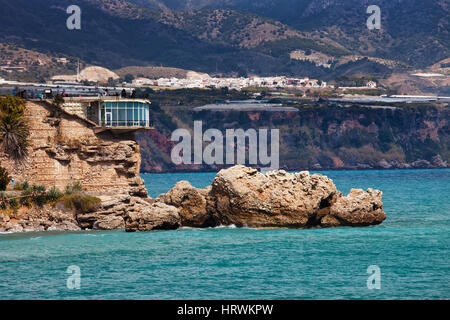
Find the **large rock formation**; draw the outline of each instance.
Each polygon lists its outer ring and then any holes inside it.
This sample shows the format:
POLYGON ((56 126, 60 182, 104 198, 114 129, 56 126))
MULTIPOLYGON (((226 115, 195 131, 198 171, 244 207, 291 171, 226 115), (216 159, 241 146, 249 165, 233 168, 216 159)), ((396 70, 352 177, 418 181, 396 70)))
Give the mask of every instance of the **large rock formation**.
MULTIPOLYGON (((382 208, 383 207, 382 196, 382 192, 378 190, 374 190, 369 188, 366 192, 360 189, 352 189, 346 197, 339 197, 335 203, 330 208, 329 216, 325 217, 327 219, 325 223, 327 225, 333 216, 339 223, 337 225, 360 226, 365 226, 379 224, 385 220, 386 216, 382 208)), ((334 222, 331 226, 336 226, 334 222)))
POLYGON ((126 218, 126 232, 142 231, 165 230, 174 230, 181 227, 179 210, 172 206, 170 206, 160 202, 156 202, 146 207, 141 207, 140 210, 129 213, 126 218))
POLYGON ((351 226, 364 226, 380 224, 386 217, 382 208, 381 191, 370 189, 366 192, 362 190, 352 190, 345 198, 337 189, 331 179, 319 174, 312 175, 307 172, 293 173, 288 173, 282 170, 263 174, 254 169, 242 166, 237 166, 219 172, 213 182, 211 188, 203 189, 196 189, 187 182, 180 182, 170 191, 156 199, 177 208, 180 213, 180 224, 184 226, 195 226, 199 227, 225 225, 235 225, 239 227, 268 228, 305 228, 351 226))
POLYGON ((277 227, 300 228, 316 225, 321 210, 329 207, 339 194, 332 180, 320 175, 311 175, 307 172, 293 174, 281 171, 263 174, 254 169, 241 166, 237 166, 230 169, 220 171, 212 185, 212 189, 208 198, 208 210, 219 224, 229 225, 233 224, 239 227, 245 226, 262 228, 267 227, 277 227))
POLYGON ((184 226, 201 228, 204 227, 209 227, 215 225, 213 218, 207 211, 207 203, 206 198, 211 188, 203 189, 194 188, 188 181, 179 182, 166 194, 161 195, 157 200, 161 201, 167 204, 178 208, 180 211, 181 224, 184 226))

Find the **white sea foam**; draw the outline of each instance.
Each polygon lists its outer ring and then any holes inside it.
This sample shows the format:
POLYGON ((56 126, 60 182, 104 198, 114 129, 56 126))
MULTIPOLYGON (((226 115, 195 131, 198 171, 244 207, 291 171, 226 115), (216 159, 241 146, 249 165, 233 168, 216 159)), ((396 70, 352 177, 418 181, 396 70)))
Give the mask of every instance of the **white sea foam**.
MULTIPOLYGON (((199 228, 184 226, 178 229, 181 230, 202 230, 219 229, 237 229, 236 225, 232 224, 230 225, 223 225, 212 227, 203 228, 199 228)), ((244 229, 246 228, 242 228, 240 229, 244 229)))
POLYGON ((218 229, 223 228, 235 229, 237 228, 236 225, 232 224, 230 225, 221 225, 216 227, 214 227, 218 229))

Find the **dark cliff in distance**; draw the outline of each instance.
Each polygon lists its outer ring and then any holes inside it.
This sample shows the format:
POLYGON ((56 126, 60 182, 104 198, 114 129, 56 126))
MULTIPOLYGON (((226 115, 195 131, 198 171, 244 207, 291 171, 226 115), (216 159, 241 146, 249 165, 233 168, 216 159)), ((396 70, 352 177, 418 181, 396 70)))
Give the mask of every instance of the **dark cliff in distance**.
POLYGON ((221 112, 204 111, 194 112, 192 108, 172 107, 164 107, 153 114, 156 129, 147 133, 138 135, 137 140, 141 146, 142 154, 142 172, 216 171, 222 167, 203 165, 184 165, 176 166, 171 162, 170 154, 174 144, 170 139, 173 131, 180 127, 192 129, 195 120, 203 120, 203 130, 215 127, 224 133, 227 128, 239 129, 260 128, 276 128, 280 130, 280 168, 290 170, 313 169, 366 169, 413 168, 445 168, 450 161, 450 129, 449 125, 450 111, 449 107, 421 106, 407 106, 392 108, 371 108, 359 106, 343 107, 322 105, 314 107, 299 107, 299 112, 239 112, 235 111, 221 112))

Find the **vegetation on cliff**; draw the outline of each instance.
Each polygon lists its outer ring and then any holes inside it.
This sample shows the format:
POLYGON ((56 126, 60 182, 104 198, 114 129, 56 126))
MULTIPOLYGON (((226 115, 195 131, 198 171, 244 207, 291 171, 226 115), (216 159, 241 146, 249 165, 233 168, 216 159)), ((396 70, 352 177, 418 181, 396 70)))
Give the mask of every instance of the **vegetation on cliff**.
POLYGON ((27 149, 29 144, 28 139, 29 133, 29 129, 28 125, 24 119, 25 103, 20 99, 13 97, 0 97, 0 141, 2 150, 13 159, 19 162, 24 160, 28 153, 27 149))
POLYGON ((9 175, 9 174, 6 169, 0 166, 0 191, 5 191, 7 187, 11 180, 11 178, 9 175))
POLYGON ((56 205, 63 205, 65 209, 69 210, 73 210, 79 213, 87 213, 94 212, 99 209, 101 202, 99 198, 80 193, 74 193, 76 194, 65 195, 60 199, 56 205))
MULTIPOLYGON (((61 192, 58 188, 54 187, 47 190, 45 186, 41 185, 31 185, 27 182, 23 183, 19 183, 14 186, 14 191, 12 191, 7 194, 4 192, 0 195, 0 209, 4 210, 9 209, 16 211, 20 206, 24 206, 30 208, 34 206, 41 207, 48 204, 54 207, 62 208, 66 211, 73 211, 83 213, 94 212, 99 208, 101 201, 99 198, 83 193, 80 182, 67 186, 65 192, 61 192)), ((4 179, 7 172, 0 167, 0 190, 4 191, 6 188, 10 181, 10 179, 4 179), (6 182, 4 189, 2 189, 3 186, 3 182, 6 182)))

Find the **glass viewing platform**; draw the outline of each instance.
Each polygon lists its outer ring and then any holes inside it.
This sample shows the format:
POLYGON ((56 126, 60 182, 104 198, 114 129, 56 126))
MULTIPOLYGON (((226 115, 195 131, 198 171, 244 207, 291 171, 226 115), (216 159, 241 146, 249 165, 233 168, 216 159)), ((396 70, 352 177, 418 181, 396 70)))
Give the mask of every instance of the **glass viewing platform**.
POLYGON ((150 107, 150 102, 146 100, 104 100, 100 101, 98 106, 99 110, 98 117, 99 115, 99 126, 104 127, 124 128, 137 127, 147 128, 151 126, 149 113, 150 107))

